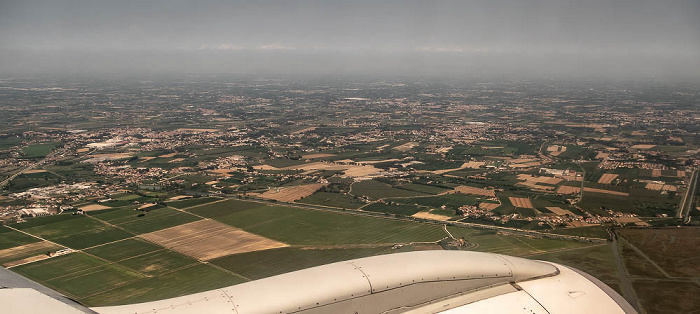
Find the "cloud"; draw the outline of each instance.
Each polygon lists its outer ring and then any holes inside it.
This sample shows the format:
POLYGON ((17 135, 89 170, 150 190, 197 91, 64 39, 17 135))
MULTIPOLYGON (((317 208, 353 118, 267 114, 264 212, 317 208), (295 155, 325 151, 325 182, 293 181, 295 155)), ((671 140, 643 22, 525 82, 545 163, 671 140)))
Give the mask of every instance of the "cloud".
POLYGON ((258 50, 295 50, 295 48, 290 46, 287 46, 279 44, 267 44, 265 45, 260 45, 255 48, 258 50))
POLYGON ((476 53, 495 52, 494 50, 488 47, 464 47, 454 46, 450 47, 440 46, 424 46, 420 47, 414 48, 415 51, 422 52, 427 52, 450 53, 476 53))

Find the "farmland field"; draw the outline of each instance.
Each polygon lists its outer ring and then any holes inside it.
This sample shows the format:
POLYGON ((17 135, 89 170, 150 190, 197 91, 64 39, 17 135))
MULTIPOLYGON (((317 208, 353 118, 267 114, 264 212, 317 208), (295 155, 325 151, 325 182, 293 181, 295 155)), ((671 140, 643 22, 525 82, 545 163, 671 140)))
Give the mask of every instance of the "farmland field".
POLYGON ((372 198, 378 199, 390 197, 409 197, 423 195, 428 195, 425 193, 394 188, 387 184, 373 180, 366 180, 364 181, 357 182, 352 185, 352 194, 357 195, 363 195, 372 198))
MULTIPOLYGON (((15 227, 24 231, 75 249, 80 249, 122 239, 131 236, 129 233, 82 215, 59 215, 47 217, 48 218, 60 217, 60 219, 55 219, 57 222, 34 226, 36 222, 15 224, 15 227)), ((46 219, 47 222, 52 220, 46 219)))
POLYGON ((169 208, 158 208, 147 212, 139 211, 127 208, 121 208, 119 209, 111 209, 90 213, 90 215, 96 218, 118 226, 133 233, 145 233, 167 228, 194 221, 201 219, 196 216, 169 208))
POLYGON ((196 222, 185 224, 179 226, 141 235, 141 237, 147 240, 178 252, 198 259, 207 260, 227 255, 239 253, 283 247, 288 245, 237 229, 213 220, 201 220, 196 222))
POLYGON ((2 250, 0 250, 0 264, 4 264, 17 261, 34 256, 57 250, 63 248, 45 241, 40 242, 35 242, 2 250))
POLYGON ((54 142, 52 143, 47 143, 35 144, 25 147, 22 151, 25 157, 32 158, 37 158, 44 157, 50 153, 60 142, 54 142))
POLYGON ((10 229, 6 227, 0 227, 0 251, 9 248, 31 243, 41 241, 38 239, 14 230, 10 229))
POLYGON ((203 197, 199 198, 194 198, 178 201, 167 202, 166 204, 169 206, 179 209, 187 208, 188 207, 195 206, 212 202, 219 200, 218 198, 210 197, 203 197))
POLYGON ((437 241, 446 235, 440 226, 387 219, 383 219, 331 212, 317 211, 281 206, 263 206, 212 218, 241 229, 289 244, 336 244, 359 243, 382 243, 424 241, 437 241))
POLYGON ((393 199, 392 201, 403 204, 416 204, 430 207, 438 209, 444 206, 448 209, 454 210, 464 205, 473 205, 478 202, 478 199, 474 197, 469 195, 459 194, 446 194, 446 195, 423 197, 407 198, 397 199, 393 199))
POLYGON ((247 277, 253 280, 320 265, 352 259, 396 252, 389 246, 375 248, 319 249, 289 248, 285 248, 232 255, 210 261, 212 263, 247 277))
POLYGON ((188 208, 187 211, 194 214, 212 218, 229 214, 249 209, 265 206, 264 204, 256 202, 252 202, 230 199, 221 201, 199 206, 188 208))
POLYGON ((312 204, 319 205, 335 207, 352 209, 356 209, 366 204, 355 199, 351 196, 337 193, 323 192, 318 192, 313 194, 298 201, 300 203, 312 204))

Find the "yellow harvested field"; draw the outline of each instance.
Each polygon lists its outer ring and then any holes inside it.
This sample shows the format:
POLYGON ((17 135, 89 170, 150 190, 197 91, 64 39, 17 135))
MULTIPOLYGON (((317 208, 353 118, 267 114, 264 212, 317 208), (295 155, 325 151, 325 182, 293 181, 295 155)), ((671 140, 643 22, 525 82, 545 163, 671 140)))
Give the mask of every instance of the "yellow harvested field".
POLYGON ((553 177, 541 176, 534 176, 526 174, 519 174, 517 178, 520 180, 522 180, 534 183, 541 183, 554 185, 558 184, 564 180, 562 179, 553 177))
POLYGON ((566 151, 566 146, 556 145, 552 145, 546 148, 547 152, 548 152, 553 156, 557 156, 566 151))
POLYGON ((610 154, 608 153, 604 153, 600 152, 594 157, 597 159, 606 159, 608 158, 610 154))
POLYGON ((90 150, 91 149, 86 147, 84 148, 80 148, 76 150, 77 153, 81 153, 86 152, 90 150))
POLYGON ((686 174, 685 171, 677 171, 677 177, 681 178, 685 177, 686 174))
POLYGON ((634 145, 629 148, 634 149, 642 149, 642 150, 654 148, 657 145, 649 144, 637 144, 639 145, 634 145))
POLYGON ((158 156, 158 157, 163 158, 170 158, 175 156, 176 155, 178 154, 175 152, 172 153, 166 154, 158 156))
POLYGON ((562 216, 566 215, 575 216, 571 211, 557 207, 544 207, 553 213, 557 215, 562 216))
POLYGON ((157 157, 152 157, 153 156, 149 157, 139 157, 139 161, 142 162, 148 161, 156 158, 157 157))
POLYGON ((644 187, 647 189, 661 191, 677 191, 677 187, 672 185, 668 185, 661 183, 646 183, 648 184, 644 187))
POLYGON ((584 187, 584 192, 601 193, 614 195, 623 196, 629 196, 629 193, 625 192, 612 191, 610 190, 601 189, 586 187, 584 187))
POLYGON ((638 226, 649 226, 651 225, 646 222, 642 221, 640 218, 636 217, 615 217, 614 220, 619 223, 623 225, 630 223, 632 223, 638 226))
POLYGON ((509 199, 513 206, 521 208, 527 208, 534 209, 534 207, 531 202, 529 198, 528 198, 509 197, 509 199))
POLYGON ((88 205, 80 207, 78 208, 84 211, 92 211, 106 209, 112 208, 111 207, 98 204, 92 204, 88 205))
POLYGON ((3 267, 10 268, 16 266, 39 261, 50 258, 50 256, 46 254, 41 254, 37 255, 18 260, 6 263, 2 265, 3 267))
POLYGON ((5 259, 11 260, 18 257, 18 260, 10 262, 3 264, 3 266, 8 267, 12 265, 17 265, 24 262, 20 262, 26 259, 22 258, 28 255, 41 254, 48 257, 45 253, 49 251, 54 251, 62 248, 46 241, 42 241, 19 246, 17 247, 0 250, 0 255, 5 259))
POLYGON ((458 186, 454 188, 455 193, 469 194, 483 196, 491 197, 495 197, 495 192, 492 190, 490 190, 479 188, 468 186, 458 186))
POLYGON ((28 170, 23 172, 23 174, 29 174, 38 173, 42 173, 47 172, 47 170, 41 169, 35 169, 31 170, 28 170))
POLYGON ((318 154, 313 154, 303 155, 302 158, 307 159, 321 158, 337 156, 335 154, 321 153, 316 153, 318 154))
POLYGON ((434 214, 427 212, 419 212, 411 216, 417 218, 436 220, 445 221, 446 221, 452 217, 442 215, 434 214))
POLYGON ((316 170, 327 170, 344 171, 344 175, 347 177, 363 177, 377 174, 381 172, 382 170, 370 165, 360 165, 342 164, 326 162, 314 162, 310 163, 282 168, 282 170, 303 170, 307 171, 316 170))
POLYGON ((283 202, 293 202, 308 196, 312 194, 325 185, 325 184, 318 183, 316 184, 311 184, 295 186, 288 187, 274 188, 259 195, 261 197, 267 199, 271 199, 283 202))
POLYGON ((445 169, 433 171, 433 173, 437 174, 441 174, 449 172, 454 171, 460 170, 468 168, 473 169, 477 169, 485 165, 485 162, 471 161, 470 162, 466 162, 462 164, 459 168, 447 169, 445 169))
POLYGON ((653 169, 652 172, 652 177, 657 177, 661 176, 661 170, 657 169, 653 169))
POLYGON ((414 147, 419 145, 418 144, 414 142, 410 142, 403 144, 392 148, 395 150, 399 150, 397 151, 405 152, 410 150, 414 147))
POLYGON ((483 202, 479 204, 479 209, 487 210, 491 210, 495 209, 500 206, 500 204, 494 203, 483 203, 483 202))
POLYGON ((168 199, 171 201, 174 201, 179 200, 193 198, 193 196, 189 195, 177 195, 179 196, 175 196, 168 199))
POLYGON ((167 162, 172 163, 176 163, 186 160, 183 158, 175 158, 169 161, 167 162))
POLYGON ((277 248, 286 247, 289 245, 241 230, 219 222, 212 220, 205 219, 145 234, 140 235, 142 238, 175 251, 195 258, 201 260, 208 260, 228 255, 277 248))
POLYGON ((609 184, 615 179, 618 177, 618 174, 610 174, 606 173, 605 175, 604 173, 598 181, 598 183, 605 184, 609 184))
POLYGON ((562 185, 557 189, 556 193, 561 194, 576 194, 580 192, 580 188, 578 187, 568 186, 562 185))

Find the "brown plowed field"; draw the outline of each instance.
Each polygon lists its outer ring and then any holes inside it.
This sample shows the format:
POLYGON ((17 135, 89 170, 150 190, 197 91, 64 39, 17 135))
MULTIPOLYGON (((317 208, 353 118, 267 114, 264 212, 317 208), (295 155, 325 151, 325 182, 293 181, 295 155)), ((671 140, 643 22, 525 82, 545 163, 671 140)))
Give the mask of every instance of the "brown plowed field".
POLYGON ((259 196, 266 199, 271 199, 283 202, 293 202, 308 196, 312 194, 325 185, 326 184, 312 184, 279 188, 275 188, 263 193, 259 196))
POLYGON ((208 260, 232 254, 242 253, 284 247, 288 245, 254 234, 250 233, 213 220, 200 220, 195 222, 185 224, 174 227, 140 235, 140 237, 186 255, 202 260, 208 260))
POLYGON ((509 199, 513 206, 523 208, 529 208, 534 209, 534 207, 531 202, 529 198, 528 198, 509 197, 509 199))
POLYGON ((458 193, 477 195, 482 196, 495 197, 495 194, 493 190, 490 190, 479 188, 468 186, 458 186, 454 188, 454 191, 458 193))

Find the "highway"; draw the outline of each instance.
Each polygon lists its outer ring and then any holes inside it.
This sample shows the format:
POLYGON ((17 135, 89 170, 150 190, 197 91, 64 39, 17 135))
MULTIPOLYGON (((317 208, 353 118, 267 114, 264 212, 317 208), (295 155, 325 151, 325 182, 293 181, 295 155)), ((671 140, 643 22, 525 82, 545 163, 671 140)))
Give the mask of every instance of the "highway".
POLYGON ((676 218, 681 218, 683 221, 683 223, 689 223, 691 219, 690 213, 697 188, 698 176, 698 170, 696 169, 692 173, 688 189, 685 194, 678 211, 676 218))

